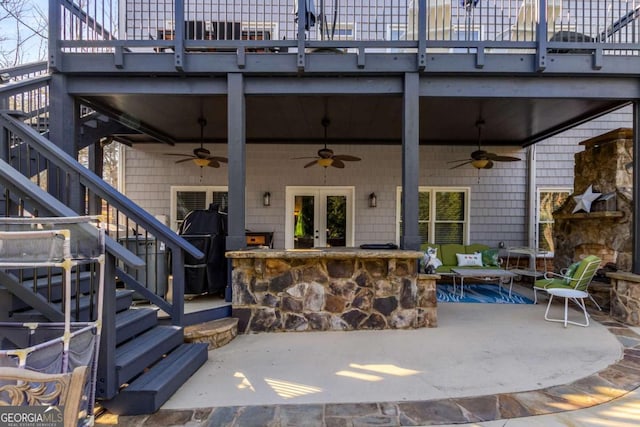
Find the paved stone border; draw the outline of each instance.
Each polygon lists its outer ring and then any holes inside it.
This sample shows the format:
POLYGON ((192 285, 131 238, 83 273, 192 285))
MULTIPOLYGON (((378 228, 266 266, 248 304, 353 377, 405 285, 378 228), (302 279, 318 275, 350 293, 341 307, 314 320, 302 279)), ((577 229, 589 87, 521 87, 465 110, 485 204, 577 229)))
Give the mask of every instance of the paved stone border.
MULTIPOLYGON (((581 409, 608 402, 624 395, 640 386, 640 336, 623 324, 599 312, 592 312, 592 319, 598 321, 617 337, 624 349, 622 359, 594 374, 568 384, 530 391, 470 397, 403 402, 328 404, 272 405, 222 407, 187 410, 161 410, 151 415, 120 417, 117 426, 143 426, 166 427, 172 426, 209 427, 250 427, 281 426, 331 427, 438 425, 487 421, 548 414, 581 409)), ((97 420, 96 425, 111 425, 106 416, 97 420)))

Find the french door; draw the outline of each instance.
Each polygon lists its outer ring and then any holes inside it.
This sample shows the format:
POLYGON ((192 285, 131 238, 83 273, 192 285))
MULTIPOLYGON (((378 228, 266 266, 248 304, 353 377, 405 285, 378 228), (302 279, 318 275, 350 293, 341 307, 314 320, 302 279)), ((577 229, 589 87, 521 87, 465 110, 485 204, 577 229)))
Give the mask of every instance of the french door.
POLYGON ((354 239, 353 234, 353 197, 354 191, 353 187, 286 187, 286 215, 285 248, 290 249, 305 249, 317 247, 338 247, 353 246, 354 239))

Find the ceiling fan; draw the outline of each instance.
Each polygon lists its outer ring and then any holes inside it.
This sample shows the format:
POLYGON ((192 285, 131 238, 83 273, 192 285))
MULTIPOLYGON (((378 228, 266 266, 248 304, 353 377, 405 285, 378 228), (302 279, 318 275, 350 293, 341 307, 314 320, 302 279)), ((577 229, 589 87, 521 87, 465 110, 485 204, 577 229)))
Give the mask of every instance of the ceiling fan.
POLYGON ((211 156, 211 152, 203 147, 204 139, 204 128, 208 121, 203 117, 198 118, 198 123, 200 126, 200 147, 194 149, 192 154, 163 153, 168 156, 180 156, 185 158, 175 161, 176 164, 192 161, 201 168, 206 166, 216 168, 220 167, 220 163, 227 163, 228 161, 227 157, 215 156, 211 156))
POLYGON ((519 161, 522 159, 515 157, 498 155, 481 149, 481 134, 482 128, 485 124, 484 120, 481 119, 476 122, 476 126, 478 129, 478 149, 470 154, 470 158, 450 161, 447 163, 460 163, 450 168, 451 169, 455 169, 465 165, 470 164, 477 169, 490 169, 494 166, 494 162, 508 162, 519 161))
POLYGON ((314 160, 304 165, 304 169, 317 164, 325 168, 331 166, 337 168, 344 168, 345 166, 344 161, 360 161, 361 158, 349 155, 336 155, 333 150, 329 149, 326 144, 327 136, 327 129, 330 123, 329 118, 325 116, 322 120, 321 123, 324 128, 324 141, 325 139, 324 148, 317 151, 317 156, 311 157, 298 157, 293 159, 314 159, 314 160))

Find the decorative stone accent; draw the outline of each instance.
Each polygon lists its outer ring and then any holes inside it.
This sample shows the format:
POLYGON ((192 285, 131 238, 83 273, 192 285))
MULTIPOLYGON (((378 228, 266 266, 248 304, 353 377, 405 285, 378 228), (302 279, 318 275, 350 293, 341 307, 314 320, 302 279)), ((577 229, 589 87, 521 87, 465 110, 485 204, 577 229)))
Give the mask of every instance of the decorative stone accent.
POLYGON ((210 350, 221 347, 227 344, 237 336, 238 328, 238 318, 225 318, 217 320, 189 326, 184 329, 184 338, 185 342, 196 343, 208 343, 208 350, 210 350))
POLYGON ((612 318, 631 326, 640 326, 640 275, 623 272, 612 272, 606 274, 611 280, 611 301, 610 314, 612 318))
POLYGON ((633 179, 632 174, 625 166, 632 161, 633 141, 632 129, 618 129, 580 143, 585 146, 585 150, 575 154, 574 181, 574 192, 554 214, 554 266, 557 271, 580 259, 582 255, 592 254, 601 257, 603 265, 609 262, 615 263, 620 271, 630 271, 632 263, 632 231, 633 217, 632 194, 633 179), (596 201, 592 206, 592 212, 582 212, 572 213, 575 206, 574 196, 582 194, 592 184, 594 191, 606 195, 609 201, 603 203, 596 201))
POLYGON ((234 296, 232 304, 233 316, 239 319, 238 329, 242 333, 284 331, 313 331, 371 329, 402 329, 437 326, 436 280, 440 276, 417 274, 417 260, 423 253, 416 251, 370 251, 355 249, 336 249, 300 251, 282 251, 263 249, 256 250, 229 252, 226 256, 233 259, 232 283, 234 296))

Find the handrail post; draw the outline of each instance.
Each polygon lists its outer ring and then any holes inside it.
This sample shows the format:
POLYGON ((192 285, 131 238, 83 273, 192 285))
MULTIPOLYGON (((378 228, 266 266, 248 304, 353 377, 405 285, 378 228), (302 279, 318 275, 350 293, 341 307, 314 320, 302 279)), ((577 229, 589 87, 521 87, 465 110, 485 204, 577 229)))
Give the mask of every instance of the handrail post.
POLYGON ((298 15, 297 38, 298 42, 297 53, 297 67, 300 71, 304 70, 305 66, 305 29, 307 25, 307 21, 306 0, 296 0, 298 3, 298 15))
POLYGON ((538 18, 536 28, 536 39, 537 43, 536 56, 536 71, 544 71, 546 68, 548 36, 547 9, 547 0, 538 0, 538 18))
POLYGON ((48 5, 49 26, 48 27, 48 65, 51 70, 58 70, 58 66, 60 62, 60 57, 61 53, 58 45, 60 30, 62 28, 61 17, 61 6, 59 0, 49 0, 48 5))
POLYGON ((184 9, 185 5, 184 0, 175 0, 174 30, 174 65, 177 70, 182 71, 184 63, 183 64, 184 52, 185 28, 184 9))
POLYGON ((98 357, 98 364, 99 368, 96 389, 96 395, 101 398, 109 399, 116 395, 119 387, 115 367, 116 357, 115 353, 116 345, 116 323, 115 319, 116 313, 116 291, 115 268, 116 260, 114 256, 107 252, 105 255, 105 269, 103 306, 102 333, 100 339, 100 351, 98 357))
POLYGON ((424 70, 426 67, 426 53, 427 23, 426 17, 427 11, 427 0, 418 0, 418 47, 417 60, 418 70, 424 70))
POLYGON ((184 326, 184 303, 185 281, 185 260, 184 251, 178 247, 172 247, 171 250, 172 270, 171 292, 172 298, 172 324, 178 326, 184 326))

